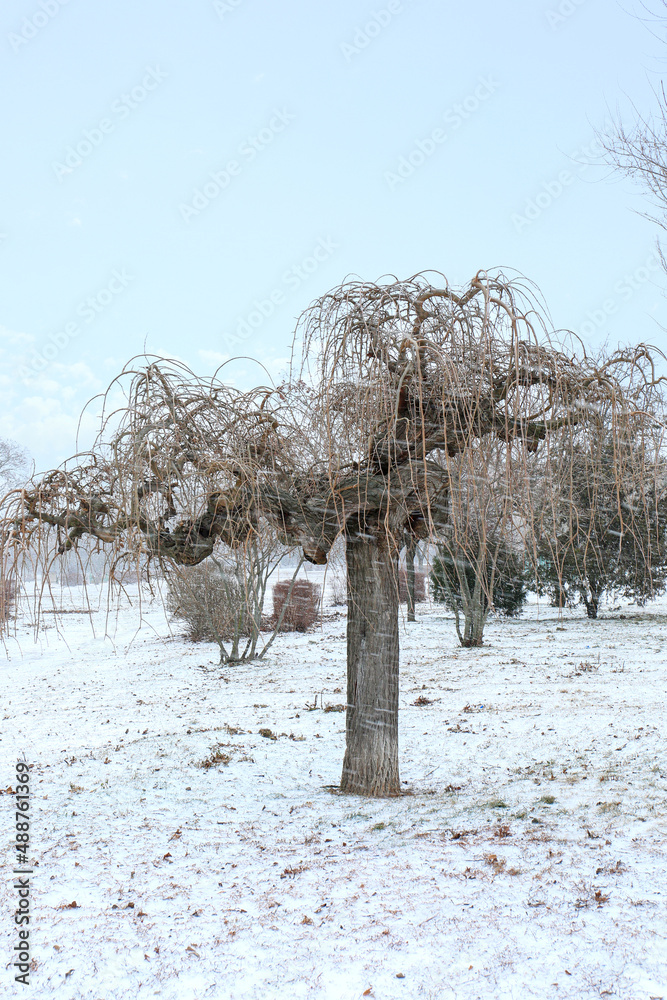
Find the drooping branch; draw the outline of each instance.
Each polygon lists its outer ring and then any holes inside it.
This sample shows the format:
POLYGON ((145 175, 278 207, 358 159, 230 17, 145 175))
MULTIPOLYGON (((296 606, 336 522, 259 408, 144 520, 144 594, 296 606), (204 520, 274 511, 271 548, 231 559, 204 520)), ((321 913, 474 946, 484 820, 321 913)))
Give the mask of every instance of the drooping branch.
POLYGON ((382 284, 345 283, 316 302, 304 315, 297 329, 304 360, 284 385, 242 393, 217 378, 199 379, 183 365, 158 359, 138 367, 131 364, 113 385, 126 391, 126 405, 106 417, 93 450, 13 495, 5 510, 3 534, 19 552, 47 533, 61 553, 88 537, 111 550, 193 566, 209 557, 217 540, 233 548, 246 544, 265 517, 288 545, 300 546, 308 560, 323 564, 336 537, 366 523, 400 541, 406 529, 418 537, 432 536, 447 515, 448 459, 471 450, 487 436, 503 442, 519 454, 532 452, 556 433, 567 436, 605 410, 617 423, 648 407, 658 388, 651 351, 643 346, 601 359, 578 354, 549 336, 547 316, 527 283, 479 271, 467 288, 455 292, 441 274, 433 284, 429 274, 382 284))

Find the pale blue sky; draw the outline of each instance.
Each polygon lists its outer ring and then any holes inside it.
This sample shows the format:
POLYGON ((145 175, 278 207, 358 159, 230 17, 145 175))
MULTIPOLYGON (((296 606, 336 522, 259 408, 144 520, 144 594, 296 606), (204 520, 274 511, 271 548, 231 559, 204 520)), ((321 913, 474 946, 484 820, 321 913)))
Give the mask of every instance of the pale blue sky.
MULTIPOLYGON (((628 112, 630 98, 647 111, 667 50, 635 17, 636 0, 527 0, 506 4, 481 0, 473 5, 423 0, 270 3, 266 0, 115 0, 5 0, 0 15, 2 135, 0 230, 0 433, 25 443, 43 469, 74 451, 77 420, 83 402, 106 385, 132 355, 145 350, 177 356, 205 375, 232 353, 257 357, 276 376, 288 355, 295 318, 311 300, 352 273, 371 280, 390 272, 404 278, 421 269, 441 270, 453 284, 465 283, 481 268, 512 267, 538 283, 557 326, 577 329, 589 343, 646 340, 666 346, 665 277, 650 258, 658 231, 631 210, 646 207, 637 189, 595 164, 594 131, 618 104, 628 112)), ((266 382, 266 372, 243 361, 233 371, 240 382, 266 382)), ((87 444, 94 422, 91 410, 80 441, 87 444)))

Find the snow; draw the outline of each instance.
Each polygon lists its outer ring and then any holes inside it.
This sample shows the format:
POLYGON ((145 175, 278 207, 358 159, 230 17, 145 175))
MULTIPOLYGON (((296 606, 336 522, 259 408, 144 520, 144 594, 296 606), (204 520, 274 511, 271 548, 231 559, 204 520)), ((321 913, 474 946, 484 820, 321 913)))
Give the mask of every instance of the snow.
MULTIPOLYGON (((279 635, 265 661, 219 667, 216 646, 185 643, 157 601, 130 590, 118 612, 107 616, 101 589, 91 614, 46 614, 36 639, 27 610, 8 639, 1 677, 4 714, 0 747, 4 788, 14 783, 14 762, 23 752, 33 767, 32 840, 34 856, 31 996, 100 999, 158 997, 173 1000, 280 998, 481 998, 667 998, 664 699, 666 678, 667 605, 606 610, 599 621, 533 604, 521 619, 489 622, 483 649, 464 650, 457 643, 452 619, 440 608, 418 605, 417 623, 401 627, 400 774, 409 795, 380 801, 336 794, 344 751, 344 713, 322 709, 345 702, 345 615, 330 607, 321 626, 308 633, 279 635), (217 752, 229 762, 196 766, 217 752)), ((1 889, 6 957, 13 947, 14 892, 7 877, 1 889)), ((83 590, 72 588, 57 605, 70 611, 86 608, 83 590)), ((12 795, 2 797, 6 844, 12 840, 12 795)), ((18 991, 9 957, 2 976, 18 991)))

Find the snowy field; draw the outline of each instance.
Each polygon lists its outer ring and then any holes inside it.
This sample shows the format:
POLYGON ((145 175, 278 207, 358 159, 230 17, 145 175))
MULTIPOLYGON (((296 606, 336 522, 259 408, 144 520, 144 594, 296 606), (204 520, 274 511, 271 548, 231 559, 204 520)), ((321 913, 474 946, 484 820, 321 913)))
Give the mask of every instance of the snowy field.
POLYGON ((382 801, 336 795, 344 749, 344 713, 322 709, 345 701, 345 616, 329 607, 324 624, 305 635, 282 635, 263 662, 220 668, 215 646, 184 643, 158 603, 144 603, 141 624, 136 596, 108 620, 100 609, 86 615, 82 590, 71 590, 57 604, 70 613, 46 614, 36 643, 28 615, 20 620, 1 670, 4 715, 1 732, 4 843, 13 840, 14 762, 23 752, 33 765, 33 969, 28 992, 12 980, 13 914, 17 902, 8 876, 2 882, 4 953, 1 994, 106 1000, 160 997, 169 1000, 308 998, 347 1000, 535 998, 667 998, 666 744, 663 727, 666 680, 667 605, 605 610, 599 622, 533 605, 521 620, 490 622, 484 648, 464 651, 457 643, 452 620, 441 608, 418 607, 418 623, 402 626, 400 755, 405 797, 382 801))

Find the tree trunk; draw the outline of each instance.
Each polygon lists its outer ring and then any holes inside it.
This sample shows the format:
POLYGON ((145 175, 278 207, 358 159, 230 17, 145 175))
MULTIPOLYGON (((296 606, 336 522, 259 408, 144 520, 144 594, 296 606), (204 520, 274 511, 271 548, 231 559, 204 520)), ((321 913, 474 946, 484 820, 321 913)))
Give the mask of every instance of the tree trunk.
POLYGON ((554 584, 553 599, 552 597, 551 606, 563 609, 567 603, 567 596, 565 590, 558 580, 554 584))
POLYGON ((479 599, 478 595, 474 594, 472 600, 465 607, 464 611, 465 617, 464 636, 460 643, 466 647, 477 647, 483 645, 483 634, 484 628, 488 614, 488 609, 483 601, 479 599))
POLYGON ((596 619, 598 612, 598 600, 596 596, 591 596, 590 599, 585 599, 585 603, 587 614, 588 619, 596 619))
POLYGON ((385 535, 375 539, 350 537, 347 541, 348 612, 347 629, 347 693, 346 748, 340 789, 345 792, 376 797, 400 795, 398 755, 399 631, 398 561, 385 535))
POLYGON ((406 580, 407 602, 407 618, 408 622, 415 622, 415 566, 414 561, 417 545, 416 539, 410 539, 406 546, 406 580))
POLYGON ((596 619, 598 614, 599 600, 603 590, 603 586, 598 586, 596 582, 591 582, 589 577, 588 584, 588 592, 584 596, 584 601, 586 608, 588 619, 596 619))
POLYGON ((485 568, 477 563, 475 567, 475 584, 471 593, 467 578, 464 571, 459 574, 461 584, 462 600, 464 611, 464 639, 459 636, 462 646, 467 647, 477 647, 483 645, 483 632, 488 613, 489 605, 482 584, 482 574, 485 568))

